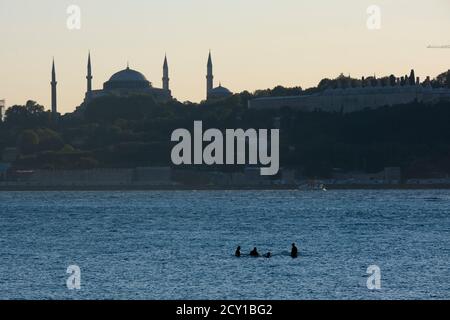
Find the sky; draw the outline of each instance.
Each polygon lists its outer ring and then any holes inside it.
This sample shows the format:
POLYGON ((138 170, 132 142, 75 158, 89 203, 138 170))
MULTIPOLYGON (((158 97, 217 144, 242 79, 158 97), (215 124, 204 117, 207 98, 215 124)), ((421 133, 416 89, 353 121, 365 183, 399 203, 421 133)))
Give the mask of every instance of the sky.
POLYGON ((161 87, 162 67, 165 52, 169 62, 172 95, 180 101, 200 102, 206 95, 206 66, 208 51, 212 51, 214 67, 215 85, 220 83, 234 92, 271 88, 279 85, 309 87, 315 86, 323 78, 335 78, 341 73, 355 77, 374 75, 381 76, 393 74, 400 76, 408 74, 413 67, 417 76, 423 78, 428 75, 434 77, 450 68, 450 49, 428 49, 427 45, 450 45, 450 0, 444 0, 237 0, 38 0, 0 0, 0 99, 6 99, 6 105, 23 104, 28 100, 34 100, 50 109, 51 60, 55 58, 58 86, 58 111, 62 113, 71 112, 82 102, 86 89, 86 63, 88 51, 92 51, 93 89, 100 89, 112 74, 125 68, 128 60, 131 68, 142 72, 155 87, 161 87), (72 4, 80 7, 80 29, 69 29, 66 24, 69 17, 67 10, 72 4), (380 8, 380 29, 369 28, 377 17, 366 11, 372 4, 380 8))

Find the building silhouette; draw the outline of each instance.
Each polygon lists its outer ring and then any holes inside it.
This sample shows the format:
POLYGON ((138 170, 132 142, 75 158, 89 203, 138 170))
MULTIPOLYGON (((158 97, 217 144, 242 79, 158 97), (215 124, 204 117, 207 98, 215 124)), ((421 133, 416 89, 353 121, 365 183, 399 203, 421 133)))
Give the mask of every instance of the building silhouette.
POLYGON ((155 101, 164 103, 170 101, 172 98, 171 92, 169 86, 169 70, 167 57, 164 58, 163 71, 163 87, 161 88, 154 87, 141 72, 131 69, 128 63, 126 68, 113 74, 108 81, 103 84, 103 89, 92 90, 92 70, 91 57, 89 53, 88 57, 87 72, 87 89, 84 102, 87 103, 97 98, 107 96, 127 96, 137 94, 147 94, 153 96, 155 101))
POLYGON ((226 98, 232 95, 232 92, 228 89, 224 87, 223 88, 221 84, 220 83, 218 87, 214 88, 214 83, 213 66, 211 52, 209 52, 208 60, 207 65, 207 77, 206 75, 207 83, 207 100, 221 99, 226 98))
MULTIPOLYGON (((173 99, 170 87, 169 66, 166 54, 164 58, 162 74, 162 88, 154 87, 150 81, 141 72, 131 69, 128 63, 126 68, 115 73, 104 83, 102 89, 93 89, 93 72, 91 56, 89 51, 87 61, 86 88, 85 97, 81 107, 85 107, 89 102, 100 97, 109 96, 118 96, 123 97, 138 94, 150 95, 154 98, 156 102, 164 103, 173 99)), ((207 64, 207 74, 206 79, 207 91, 206 100, 213 100, 227 98, 233 94, 230 90, 224 87, 220 83, 218 87, 214 87, 213 63, 211 53, 209 52, 207 64)), ((53 58, 51 77, 51 109, 53 114, 57 114, 57 87, 55 62, 53 58)))
POLYGON ((57 113, 57 86, 56 75, 55 62, 53 58, 52 67, 52 76, 51 74, 52 79, 51 84, 51 110, 53 115, 56 115, 57 113))
MULTIPOLYGON (((432 88, 430 77, 421 83, 419 78, 415 76, 415 71, 411 70, 410 74, 400 77, 390 76, 387 82, 374 77, 366 79, 356 80, 341 75, 336 81, 335 87, 330 87, 313 94, 302 94, 294 96, 270 97, 265 97, 253 99, 248 102, 249 108, 260 109, 279 109, 285 107, 307 111, 352 112, 368 108, 375 108, 410 103, 415 101, 419 102, 432 103, 444 100, 450 100, 450 88, 432 88)), ((91 57, 90 52, 88 55, 86 79, 87 83, 85 97, 82 107, 86 106, 89 102, 100 97, 109 96, 118 96, 122 97, 137 94, 147 94, 152 96, 156 102, 165 103, 173 99, 170 87, 169 66, 167 56, 165 54, 162 70, 162 88, 154 87, 141 72, 132 69, 128 66, 124 69, 113 74, 103 85, 102 89, 93 89, 93 77, 91 57)), ((234 94, 219 83, 219 87, 214 87, 214 79, 212 55, 210 50, 207 62, 206 87, 206 101, 228 98, 234 94)), ((51 82, 51 109, 53 114, 57 114, 57 86, 55 62, 53 58, 51 82)))
POLYGON ((260 109, 280 109, 284 107, 310 112, 315 111, 340 112, 344 113, 353 112, 368 108, 373 109, 386 106, 390 106, 411 103, 415 101, 420 102, 433 103, 445 100, 450 100, 450 88, 432 88, 430 77, 420 84, 420 79, 415 77, 415 71, 411 69, 410 76, 406 75, 400 78, 391 77, 389 83, 383 83, 374 76, 371 80, 363 78, 355 84, 348 78, 342 75, 338 78, 336 87, 330 87, 318 93, 293 96, 257 98, 249 101, 249 108, 260 109))

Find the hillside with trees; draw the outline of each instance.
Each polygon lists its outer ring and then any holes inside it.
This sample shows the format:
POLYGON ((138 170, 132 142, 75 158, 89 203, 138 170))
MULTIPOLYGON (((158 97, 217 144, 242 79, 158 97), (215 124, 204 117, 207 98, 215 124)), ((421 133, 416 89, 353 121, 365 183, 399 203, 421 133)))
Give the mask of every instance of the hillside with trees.
MULTIPOLYGON (((307 177, 328 177, 334 169, 349 171, 378 172, 385 167, 398 166, 410 177, 426 177, 443 173, 450 174, 450 102, 428 105, 418 103, 368 110, 345 114, 320 112, 304 112, 284 108, 278 111, 247 109, 247 101, 255 97, 300 94, 320 89, 336 80, 325 79, 315 88, 309 89, 276 87, 270 90, 261 90, 254 93, 244 92, 223 100, 196 104, 173 101, 166 104, 158 104, 150 96, 112 97, 100 98, 85 106, 82 117, 70 113, 56 119, 42 106, 30 100, 24 106, 14 105, 6 111, 4 122, 0 123, 0 152, 9 148, 17 148, 19 155, 16 161, 12 164, 14 169, 37 169, 42 168, 61 169, 116 168, 147 166, 171 166, 170 153, 173 144, 170 140, 172 131, 179 128, 192 128, 194 120, 203 120, 204 130, 211 128, 271 128, 280 127, 280 151, 281 167, 296 168, 307 177)), ((450 86, 450 73, 446 72, 433 80, 433 86, 450 86)), ((225 170, 240 170, 239 166, 225 170)))

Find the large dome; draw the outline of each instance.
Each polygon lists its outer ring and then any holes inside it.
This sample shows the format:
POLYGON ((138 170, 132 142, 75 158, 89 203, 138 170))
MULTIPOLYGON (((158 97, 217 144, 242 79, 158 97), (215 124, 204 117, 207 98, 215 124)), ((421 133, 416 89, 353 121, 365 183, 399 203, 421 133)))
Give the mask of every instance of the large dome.
POLYGON ((151 88, 151 84, 142 73, 131 69, 129 67, 112 75, 109 81, 105 82, 104 87, 105 90, 130 89, 147 89, 151 88))
POLYGON ((217 87, 211 90, 212 95, 213 94, 226 96, 228 95, 232 95, 232 92, 228 89, 219 85, 219 87, 217 87))
POLYGON ((213 89, 211 89, 208 93, 208 99, 219 99, 226 98, 233 95, 233 93, 228 89, 224 87, 221 86, 223 85, 219 85, 219 86, 213 89))
POLYGON ((109 81, 147 81, 146 77, 141 73, 137 71, 127 68, 112 75, 109 81))

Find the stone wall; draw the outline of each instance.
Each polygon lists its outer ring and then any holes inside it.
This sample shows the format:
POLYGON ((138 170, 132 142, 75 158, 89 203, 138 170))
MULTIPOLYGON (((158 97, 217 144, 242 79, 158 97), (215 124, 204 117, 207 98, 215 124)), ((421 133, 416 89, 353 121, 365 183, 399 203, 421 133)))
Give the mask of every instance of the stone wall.
POLYGON ((171 167, 141 167, 134 170, 134 175, 133 179, 134 183, 143 184, 166 184, 171 182, 171 167))
POLYGON ((119 169, 104 169, 82 170, 37 170, 20 174, 16 174, 16 181, 31 185, 50 186, 115 186, 150 185, 162 185, 171 183, 171 171, 169 167, 157 167, 153 168, 119 169))
POLYGON ((132 183, 133 173, 133 169, 96 169, 94 170, 36 170, 29 178, 28 182, 33 183, 38 183, 42 185, 84 185, 88 186, 95 185, 123 185, 132 183))

